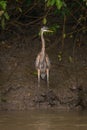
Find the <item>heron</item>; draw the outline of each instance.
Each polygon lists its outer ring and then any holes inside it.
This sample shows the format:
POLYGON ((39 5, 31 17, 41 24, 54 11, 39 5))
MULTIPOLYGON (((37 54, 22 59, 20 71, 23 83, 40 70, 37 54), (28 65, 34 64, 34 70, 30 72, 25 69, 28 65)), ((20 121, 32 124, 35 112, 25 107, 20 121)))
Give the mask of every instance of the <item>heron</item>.
POLYGON ((43 79, 45 79, 46 76, 47 80, 47 85, 49 89, 49 75, 50 65, 50 61, 48 56, 45 50, 45 45, 44 32, 51 32, 53 31, 49 30, 49 28, 44 26, 45 27, 42 27, 40 32, 42 33, 40 33, 41 35, 42 47, 40 52, 37 56, 35 64, 38 75, 38 87, 40 87, 40 81, 41 77, 43 79))

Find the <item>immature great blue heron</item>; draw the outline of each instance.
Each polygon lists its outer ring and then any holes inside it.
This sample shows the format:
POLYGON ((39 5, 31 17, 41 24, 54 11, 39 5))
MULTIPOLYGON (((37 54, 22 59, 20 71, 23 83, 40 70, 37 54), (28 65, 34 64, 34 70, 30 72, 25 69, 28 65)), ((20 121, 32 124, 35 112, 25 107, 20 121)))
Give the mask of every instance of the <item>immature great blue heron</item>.
POLYGON ((47 28, 49 27, 42 27, 41 30, 41 35, 42 47, 41 51, 38 55, 36 59, 36 63, 35 63, 38 74, 38 88, 40 85, 40 78, 44 79, 46 75, 47 79, 47 85, 49 89, 49 76, 50 62, 49 58, 45 51, 45 44, 44 35, 43 37, 44 32, 52 32, 47 28))

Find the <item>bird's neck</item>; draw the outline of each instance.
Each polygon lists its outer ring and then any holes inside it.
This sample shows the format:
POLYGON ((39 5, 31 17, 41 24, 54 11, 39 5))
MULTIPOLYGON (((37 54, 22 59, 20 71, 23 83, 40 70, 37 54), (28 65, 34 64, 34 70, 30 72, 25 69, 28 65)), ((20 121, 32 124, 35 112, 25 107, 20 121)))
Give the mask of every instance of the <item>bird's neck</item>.
POLYGON ((43 54, 44 56, 45 52, 45 42, 44 38, 43 33, 42 31, 41 36, 42 46, 42 50, 41 51, 43 54))

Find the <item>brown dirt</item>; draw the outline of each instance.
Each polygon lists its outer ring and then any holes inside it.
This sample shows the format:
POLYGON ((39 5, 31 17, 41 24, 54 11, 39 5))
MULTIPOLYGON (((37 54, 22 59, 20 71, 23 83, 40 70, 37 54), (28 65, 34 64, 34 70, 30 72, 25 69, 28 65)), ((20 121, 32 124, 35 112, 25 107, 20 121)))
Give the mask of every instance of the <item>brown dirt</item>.
POLYGON ((16 34, 6 33, 2 34, 2 38, 0 40, 0 110, 27 110, 31 108, 48 108, 69 109, 77 109, 75 110, 82 109, 82 108, 87 109, 87 42, 87 37, 83 35, 84 42, 75 42, 75 47, 73 43, 73 38, 69 37, 69 36, 64 40, 64 44, 62 48, 62 40, 61 36, 57 33, 53 35, 46 37, 46 50, 48 54, 51 61, 50 80, 50 90, 47 89, 46 81, 41 80, 41 85, 39 90, 38 91, 37 82, 37 74, 35 68, 35 59, 39 51, 40 51, 41 45, 39 35, 38 37, 34 36, 36 34, 36 30, 32 30, 26 31, 24 30, 22 34, 16 34), (61 55, 61 51, 63 52, 61 55))

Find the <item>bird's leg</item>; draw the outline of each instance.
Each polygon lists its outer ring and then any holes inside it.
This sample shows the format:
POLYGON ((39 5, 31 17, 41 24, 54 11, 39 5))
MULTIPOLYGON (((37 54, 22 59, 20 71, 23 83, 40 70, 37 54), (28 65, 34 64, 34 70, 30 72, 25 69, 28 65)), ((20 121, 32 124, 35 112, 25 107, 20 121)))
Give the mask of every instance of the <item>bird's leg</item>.
POLYGON ((46 70, 47 76, 47 101, 49 104, 49 69, 46 70))
POLYGON ((40 69, 38 69, 38 90, 40 87, 40 69))
POLYGON ((37 101, 40 108, 39 99, 40 101, 39 97, 39 93, 40 83, 40 69, 38 69, 38 83, 37 96, 37 101))
POLYGON ((47 76, 47 85, 49 91, 49 69, 46 70, 47 76))

